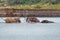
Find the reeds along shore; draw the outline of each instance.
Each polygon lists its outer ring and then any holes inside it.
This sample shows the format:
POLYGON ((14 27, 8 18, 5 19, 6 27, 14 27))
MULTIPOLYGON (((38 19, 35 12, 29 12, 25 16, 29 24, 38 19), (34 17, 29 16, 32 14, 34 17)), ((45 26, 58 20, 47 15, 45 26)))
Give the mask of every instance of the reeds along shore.
POLYGON ((10 8, 6 8, 4 9, 0 9, 0 17, 60 17, 60 9, 16 9, 10 8))

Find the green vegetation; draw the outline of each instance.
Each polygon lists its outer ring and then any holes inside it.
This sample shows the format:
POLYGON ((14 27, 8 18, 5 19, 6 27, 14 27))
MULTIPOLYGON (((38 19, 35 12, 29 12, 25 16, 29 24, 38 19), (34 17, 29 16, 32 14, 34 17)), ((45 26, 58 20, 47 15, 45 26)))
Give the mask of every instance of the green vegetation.
POLYGON ((8 6, 13 7, 11 8, 23 9, 21 8, 26 9, 60 9, 60 0, 2 0, 4 1, 0 1, 0 6, 5 6, 5 4, 8 6))
POLYGON ((49 3, 50 4, 59 4, 60 2, 60 0, 7 0, 7 2, 11 5, 21 4, 19 5, 23 4, 21 5, 28 4, 29 5, 38 3, 43 4, 49 3))
POLYGON ((15 6, 17 5, 11 6, 10 7, 18 9, 60 9, 60 5, 59 4, 57 5, 46 5, 48 6, 44 5, 40 5, 36 4, 37 5, 19 5, 15 6))

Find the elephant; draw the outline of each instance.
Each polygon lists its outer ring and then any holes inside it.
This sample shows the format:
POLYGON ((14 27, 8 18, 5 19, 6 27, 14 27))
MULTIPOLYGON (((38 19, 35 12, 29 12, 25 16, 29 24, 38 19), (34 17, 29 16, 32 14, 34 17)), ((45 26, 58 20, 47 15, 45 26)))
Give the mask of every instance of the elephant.
POLYGON ((44 20, 40 23, 55 23, 52 21, 44 20))
POLYGON ((40 21, 35 17, 27 17, 26 20, 26 22, 31 23, 29 22, 34 23, 39 23, 40 21))
POLYGON ((9 17, 5 19, 5 22, 8 23, 21 23, 20 19, 19 18, 15 18, 9 17))

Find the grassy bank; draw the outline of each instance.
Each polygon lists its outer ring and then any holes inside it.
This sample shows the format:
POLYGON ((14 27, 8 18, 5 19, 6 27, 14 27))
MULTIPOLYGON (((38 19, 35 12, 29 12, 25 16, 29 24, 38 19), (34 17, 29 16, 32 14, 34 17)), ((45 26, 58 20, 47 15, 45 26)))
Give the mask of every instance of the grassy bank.
POLYGON ((14 5, 10 6, 11 8, 20 9, 60 9, 60 4, 54 5, 43 4, 45 5, 38 4, 34 4, 36 5, 14 5))

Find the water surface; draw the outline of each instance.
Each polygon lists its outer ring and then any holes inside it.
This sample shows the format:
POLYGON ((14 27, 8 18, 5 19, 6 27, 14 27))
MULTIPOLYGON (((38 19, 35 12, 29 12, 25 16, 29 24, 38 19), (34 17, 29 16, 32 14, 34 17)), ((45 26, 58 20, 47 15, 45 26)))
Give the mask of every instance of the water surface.
POLYGON ((21 23, 17 24, 19 23, 14 23, 10 24, 9 22, 9 24, 5 23, 0 23, 0 40, 60 40, 60 23, 51 23, 47 24, 43 23, 45 24, 39 23, 33 23, 35 24, 31 23, 33 24, 29 23, 21 23))

